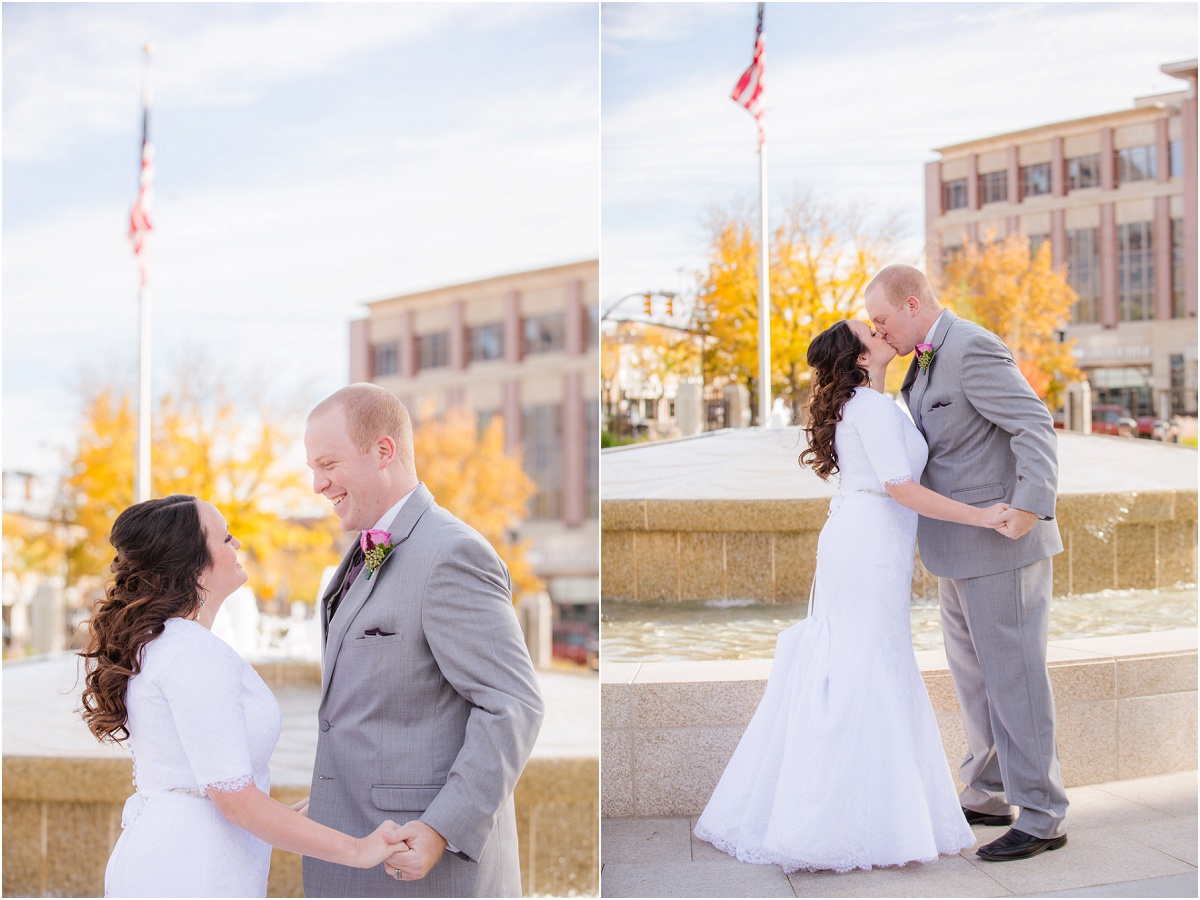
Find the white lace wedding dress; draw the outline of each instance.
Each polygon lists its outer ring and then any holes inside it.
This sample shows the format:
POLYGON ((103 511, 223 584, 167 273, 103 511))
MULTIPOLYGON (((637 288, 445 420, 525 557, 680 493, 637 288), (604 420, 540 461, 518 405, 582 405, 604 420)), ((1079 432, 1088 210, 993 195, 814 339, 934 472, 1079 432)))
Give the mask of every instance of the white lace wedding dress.
POLYGON ((141 671, 129 681, 126 698, 136 793, 125 803, 120 837, 109 860, 105 877, 105 895, 119 897, 265 897, 271 846, 225 819, 206 794, 213 790, 235 791, 254 782, 263 792, 269 792, 269 760, 281 732, 281 715, 277 701, 251 666, 228 645, 194 620, 167 619, 164 632, 144 647, 141 671))
POLYGON ((928 454, 922 436, 893 401, 862 386, 846 404, 836 434, 840 485, 819 538, 813 605, 810 616, 780 634, 765 695, 696 826, 695 835, 745 862, 781 865, 786 871, 830 869, 840 871, 929 861, 974 845, 973 835, 962 814, 933 713, 912 649, 909 614, 917 516, 890 498, 883 485, 919 479, 928 454))

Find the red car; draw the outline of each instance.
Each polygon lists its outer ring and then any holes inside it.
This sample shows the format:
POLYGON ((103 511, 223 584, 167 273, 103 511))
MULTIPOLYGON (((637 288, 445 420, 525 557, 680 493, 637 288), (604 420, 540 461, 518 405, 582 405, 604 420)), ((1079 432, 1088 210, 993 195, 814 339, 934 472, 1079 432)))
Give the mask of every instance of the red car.
POLYGON ((1131 437, 1136 436, 1138 429, 1138 422, 1132 418, 1127 410, 1119 406, 1102 404, 1092 406, 1092 433, 1125 437, 1131 437))
POLYGON ((583 622, 563 622, 553 624, 552 653, 554 658, 567 660, 594 670, 599 667, 599 644, 592 628, 583 622))

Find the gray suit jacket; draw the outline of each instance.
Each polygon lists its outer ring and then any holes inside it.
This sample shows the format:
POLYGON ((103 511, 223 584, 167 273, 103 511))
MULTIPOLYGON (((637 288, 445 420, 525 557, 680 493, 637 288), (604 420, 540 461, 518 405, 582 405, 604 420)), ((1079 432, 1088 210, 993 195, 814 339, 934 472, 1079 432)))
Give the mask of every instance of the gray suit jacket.
POLYGON ((422 483, 404 505, 390 528, 394 548, 368 580, 365 569, 355 581, 330 622, 327 603, 339 590, 351 560, 348 553, 322 600, 324 651, 318 739, 309 814, 315 820, 357 837, 366 835, 387 818, 402 823, 419 817, 461 852, 447 852, 422 881, 402 883, 386 875, 382 867, 356 869, 304 858, 304 888, 307 896, 521 896, 513 790, 535 743, 545 708, 513 606, 508 570, 482 536, 438 505, 422 483))
POLYGON ((982 508, 1001 501, 1043 517, 1030 532, 1015 541, 993 531, 921 517, 917 528, 921 561, 935 575, 951 578, 968 578, 1007 572, 1061 552, 1063 545, 1054 518, 1057 484, 1057 442, 1051 415, 1016 366, 1010 350, 997 335, 946 310, 933 334, 934 357, 927 371, 920 373, 915 353, 901 390, 914 420, 928 442, 929 458, 921 482, 939 494, 982 508))

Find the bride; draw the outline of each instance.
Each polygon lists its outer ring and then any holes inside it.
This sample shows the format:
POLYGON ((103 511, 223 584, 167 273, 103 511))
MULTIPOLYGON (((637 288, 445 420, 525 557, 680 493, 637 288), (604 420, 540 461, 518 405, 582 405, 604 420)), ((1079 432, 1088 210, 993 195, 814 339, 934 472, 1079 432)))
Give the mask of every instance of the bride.
POLYGON ((960 807, 931 706, 912 649, 909 614, 918 515, 986 528, 1005 505, 977 509, 934 493, 919 483, 928 452, 920 433, 881 388, 895 351, 865 323, 851 320, 837 323, 813 339, 806 358, 813 372, 807 431, 809 446, 799 459, 823 479, 839 474, 839 490, 818 540, 817 566, 809 616, 779 635, 774 662, 763 698, 694 830, 697 836, 744 862, 781 865, 785 870, 849 870, 927 861, 973 846, 975 839, 960 807))
POLYGON ((120 837, 110 857, 105 876, 105 896, 265 897, 271 846, 345 865, 366 868, 378 865, 398 849, 391 820, 366 837, 354 838, 305 817, 306 800, 292 809, 269 797, 269 760, 281 731, 281 713, 275 698, 249 664, 210 630, 220 604, 248 579, 237 559, 238 544, 216 507, 190 496, 175 495, 132 505, 117 517, 109 539, 117 551, 111 568, 114 578, 90 619, 82 716, 98 740, 127 741, 133 754, 135 794, 125 803, 120 837))

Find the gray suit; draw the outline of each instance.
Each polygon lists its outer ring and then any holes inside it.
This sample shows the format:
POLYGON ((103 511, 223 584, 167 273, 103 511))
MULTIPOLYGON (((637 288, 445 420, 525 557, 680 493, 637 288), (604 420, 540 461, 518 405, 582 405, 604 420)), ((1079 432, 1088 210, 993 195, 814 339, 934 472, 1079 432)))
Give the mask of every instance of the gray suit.
POLYGON ((369 579, 365 569, 353 583, 330 622, 327 610, 351 565, 348 553, 321 603, 325 643, 318 740, 309 812, 313 819, 354 836, 366 835, 388 818, 400 823, 419 817, 460 852, 447 851, 422 881, 398 882, 378 867, 359 870, 305 857, 303 867, 306 896, 521 896, 513 791, 538 735, 544 709, 534 672, 513 607, 508 570, 482 536, 436 504, 421 484, 401 509, 390 528, 395 547, 369 579))
POLYGON ((1061 778, 1054 733, 1054 708, 1046 662, 1047 633, 1052 585, 1051 557, 1064 549, 1054 517, 1057 482, 1056 439, 1050 414, 1017 368, 1009 349, 995 334, 948 311, 940 319, 933 334, 934 357, 928 370, 920 373, 915 354, 901 389, 912 415, 929 444, 929 458, 921 483, 940 494, 982 508, 1001 501, 1041 517, 1031 531, 1015 541, 993 531, 921 517, 917 528, 921 562, 939 578, 939 596, 947 656, 964 719, 969 749, 959 774, 966 787, 960 797, 965 807, 987 813, 1007 812, 1008 802, 1022 808, 1014 827, 1041 838, 1058 836, 1068 803, 1061 778))

